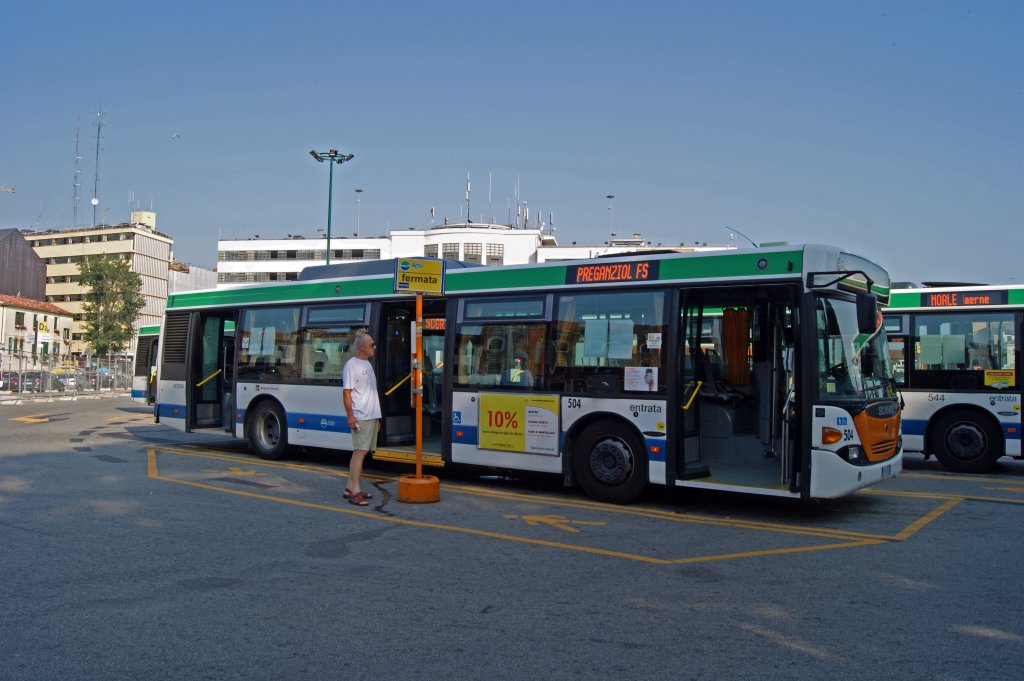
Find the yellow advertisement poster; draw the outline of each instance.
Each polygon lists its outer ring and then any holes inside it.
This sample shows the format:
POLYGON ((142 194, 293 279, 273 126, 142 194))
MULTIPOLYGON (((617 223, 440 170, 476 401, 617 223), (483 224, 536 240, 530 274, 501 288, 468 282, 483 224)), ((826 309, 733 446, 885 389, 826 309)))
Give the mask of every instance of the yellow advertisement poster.
POLYGON ((559 397, 555 395, 536 395, 481 393, 479 397, 480 411, 479 416, 480 448, 487 449, 557 456, 559 451, 559 397))
POLYGON ((1012 385, 1016 385, 1014 370, 984 370, 984 386, 999 389, 1006 389, 1012 385))

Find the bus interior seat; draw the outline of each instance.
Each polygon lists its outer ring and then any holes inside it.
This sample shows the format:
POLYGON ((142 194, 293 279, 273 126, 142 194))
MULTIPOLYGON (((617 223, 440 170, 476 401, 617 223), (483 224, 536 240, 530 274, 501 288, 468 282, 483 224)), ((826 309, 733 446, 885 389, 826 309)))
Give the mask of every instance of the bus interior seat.
POLYGON ((501 375, 503 370, 504 360, 503 354, 504 350, 504 338, 500 336, 492 336, 487 342, 486 365, 486 370, 482 373, 501 375))

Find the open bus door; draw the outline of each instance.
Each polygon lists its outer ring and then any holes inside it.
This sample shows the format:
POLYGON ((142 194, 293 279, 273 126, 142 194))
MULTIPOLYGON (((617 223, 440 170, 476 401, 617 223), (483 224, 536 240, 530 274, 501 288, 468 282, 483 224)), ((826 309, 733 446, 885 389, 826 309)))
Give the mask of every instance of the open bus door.
POLYGON ((795 302, 792 289, 785 286, 752 286, 714 289, 688 289, 681 292, 676 424, 677 430, 674 473, 678 485, 691 486, 709 484, 761 489, 788 495, 797 490, 798 482, 807 479, 805 461, 795 460, 793 441, 800 435, 788 428, 793 396, 793 351, 790 327, 795 302))
POLYGON ((232 430, 232 415, 234 406, 233 381, 235 316, 233 312, 196 311, 182 314, 169 313, 166 320, 160 380, 174 386, 160 396, 162 417, 169 420, 183 419, 185 432, 206 429, 232 430), (178 414, 182 404, 184 414, 178 414))
MULTIPOLYGON (((382 406, 381 445, 409 445, 415 443, 414 397, 412 391, 412 357, 415 351, 412 324, 415 319, 415 301, 411 298, 406 301, 384 304, 382 311, 379 330, 377 334, 378 390, 382 406)), ((439 452, 439 426, 444 394, 442 387, 446 300, 433 298, 424 300, 423 360, 423 439, 428 448, 439 452)))

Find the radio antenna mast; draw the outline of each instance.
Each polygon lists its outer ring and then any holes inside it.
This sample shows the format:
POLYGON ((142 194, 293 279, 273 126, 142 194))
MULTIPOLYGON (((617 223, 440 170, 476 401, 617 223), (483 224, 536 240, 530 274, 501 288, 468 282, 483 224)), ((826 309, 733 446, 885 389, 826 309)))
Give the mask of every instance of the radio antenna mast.
POLYGON ((75 153, 75 160, 73 186, 73 216, 72 227, 77 227, 79 216, 78 212, 80 201, 80 189, 81 185, 79 176, 81 172, 80 163, 82 159, 79 146, 80 138, 80 118, 76 116, 75 153))
POLYGON ((97 115, 96 147, 95 158, 94 191, 91 201, 93 208, 93 217, 92 226, 95 227, 97 219, 97 210, 99 203, 98 193, 99 173, 100 145, 102 125, 102 105, 97 115))

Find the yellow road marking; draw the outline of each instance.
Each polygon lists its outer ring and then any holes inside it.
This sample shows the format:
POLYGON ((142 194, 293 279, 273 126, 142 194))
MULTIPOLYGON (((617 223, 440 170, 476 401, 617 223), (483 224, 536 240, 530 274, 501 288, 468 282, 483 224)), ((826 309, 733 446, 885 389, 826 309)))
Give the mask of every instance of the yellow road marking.
MULTIPOLYGON (((443 486, 445 493, 455 493, 536 504, 590 510, 684 523, 690 523, 823 538, 858 540, 892 540, 893 536, 872 534, 828 528, 817 528, 749 520, 720 518, 680 513, 675 511, 640 507, 615 506, 600 502, 501 490, 494 490, 447 483, 443 486)), ((158 448, 165 452, 198 458, 207 458, 247 464, 317 473, 330 476, 347 478, 347 474, 332 468, 305 464, 264 460, 254 461, 250 454, 238 455, 214 451, 162 445, 158 448)), ((362 477, 384 483, 394 482, 397 478, 385 476, 375 476, 364 472, 362 477)))
POLYGON ((1003 482, 1002 479, 972 474, 970 475, 960 475, 949 473, 909 473, 902 471, 899 477, 958 481, 977 482, 1003 482))
MULTIPOLYGON (((348 514, 395 523, 530 544, 661 565, 683 564, 867 546, 892 541, 903 541, 959 503, 961 498, 951 499, 895 535, 878 535, 823 528, 811 528, 779 524, 688 515, 653 509, 612 507, 596 502, 566 500, 507 492, 483 493, 479 490, 457 486, 447 486, 445 490, 548 505, 557 505, 619 513, 672 521, 707 524, 738 529, 745 529, 847 540, 825 545, 783 548, 673 559, 664 559, 606 549, 568 544, 470 528, 413 520, 363 511, 278 497, 167 477, 159 474, 156 459, 157 451, 191 457, 241 461, 261 466, 281 468, 347 478, 345 473, 317 466, 269 461, 253 462, 250 457, 161 446, 147 448, 149 476, 153 479, 196 487, 207 490, 298 506, 348 514)), ((363 476, 385 482, 395 482, 395 477, 363 476)), ((943 498, 934 494, 925 498, 943 498)), ((552 519, 560 516, 545 516, 552 519)))
POLYGON ((904 541, 914 534, 919 530, 936 519, 947 511, 951 509, 962 501, 962 499, 950 499, 941 505, 922 518, 919 519, 910 525, 894 537, 898 541, 904 541))
POLYGON ((525 515, 521 516, 513 515, 505 515, 504 517, 508 519, 521 519, 529 525, 534 526, 543 524, 570 533, 577 533, 581 531, 572 525, 604 526, 608 523, 596 521, 585 521, 569 520, 566 516, 554 515, 525 515))
POLYGON ((982 489, 991 490, 1004 491, 1008 492, 1019 493, 1024 493, 1024 487, 989 487, 987 486, 982 489))
POLYGON ((888 490, 865 489, 859 493, 883 496, 935 499, 967 500, 1005 503, 1016 504, 1024 504, 1024 499, 1015 499, 1007 497, 998 497, 964 494, 941 493, 931 492, 904 492, 888 490))
POLYGON ((49 421, 49 417, 45 413, 31 416, 14 417, 9 420, 17 421, 25 423, 45 423, 49 421))
POLYGON ((240 476, 262 476, 265 474, 257 472, 255 469, 248 470, 244 470, 241 468, 233 465, 226 470, 222 470, 213 468, 207 468, 203 469, 203 472, 216 474, 240 476))

